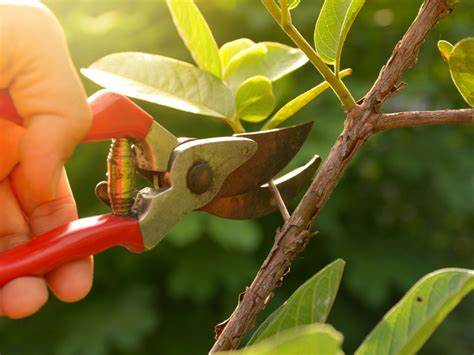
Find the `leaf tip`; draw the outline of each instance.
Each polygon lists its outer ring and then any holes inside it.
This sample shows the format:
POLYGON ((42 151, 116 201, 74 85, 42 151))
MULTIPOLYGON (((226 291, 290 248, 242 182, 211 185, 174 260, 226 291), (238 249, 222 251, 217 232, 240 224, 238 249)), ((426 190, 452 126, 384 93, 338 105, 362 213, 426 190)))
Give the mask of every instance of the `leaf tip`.
POLYGON ((439 40, 437 44, 438 49, 442 57, 445 61, 448 61, 451 54, 454 48, 454 46, 449 42, 445 40, 439 40))

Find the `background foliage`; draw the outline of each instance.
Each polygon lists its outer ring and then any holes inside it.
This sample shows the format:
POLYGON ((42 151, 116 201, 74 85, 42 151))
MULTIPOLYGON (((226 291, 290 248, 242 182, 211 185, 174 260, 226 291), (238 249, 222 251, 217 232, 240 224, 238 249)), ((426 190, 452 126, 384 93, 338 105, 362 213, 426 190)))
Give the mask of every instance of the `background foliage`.
MULTIPOLYGON (((382 316, 415 281, 430 271, 448 266, 474 268, 474 206, 473 173, 474 133, 472 127, 401 128, 372 138, 355 159, 317 223, 319 234, 293 266, 293 270, 260 319, 279 306, 294 290, 323 266, 337 258, 343 258, 347 263, 340 292, 328 321, 345 335, 344 350, 350 354, 382 316)), ((158 249, 138 257, 116 249, 96 258, 95 288, 87 299, 73 306, 53 301, 34 317, 20 321, 0 320, 0 353, 9 355, 40 354, 76 355, 135 354, 205 354, 213 341, 213 326, 233 311, 237 296, 251 280, 272 243, 273 231, 282 222, 277 214, 251 222, 232 222, 197 213, 187 216, 158 249)), ((51 0, 45 1, 58 16, 65 29, 74 61, 78 67, 85 67, 104 55, 121 51, 141 51, 165 55, 192 62, 176 32, 163 0, 125 0, 91 1, 51 0)), ((348 37, 342 66, 354 68, 354 74, 345 81, 359 97, 367 90, 395 44, 415 15, 421 1, 403 0, 373 0, 367 2, 348 37)), ((472 34, 474 3, 465 0, 452 16, 437 26, 422 49, 418 66, 408 72, 404 80, 410 85, 392 101, 387 111, 419 109, 458 108, 466 106, 452 84, 447 67, 438 54, 435 43, 441 38, 453 43, 472 34)), ((242 37, 258 41, 272 40, 289 43, 257 0, 202 0, 197 2, 211 25, 219 44, 242 37)), ((104 176, 107 143, 80 147, 68 165, 71 182, 82 216, 107 212, 94 196, 92 187, 104 176)), ((293 164, 302 163, 316 153, 325 156, 342 127, 342 111, 334 95, 328 92, 299 113, 289 124, 316 119, 316 125, 308 142, 293 164)), ((471 296, 453 313, 428 342, 422 354, 471 354, 474 348, 472 329, 474 304, 471 296)), ((147 104, 142 105, 176 135, 204 137, 231 134, 230 129, 221 122, 147 104)), ((310 64, 276 84, 275 93, 280 105, 322 81, 310 64)), ((294 21, 310 40, 321 1, 303 1, 294 14, 294 21)), ((84 79, 89 94, 98 88, 84 79)), ((258 128, 249 124, 249 130, 258 128)))

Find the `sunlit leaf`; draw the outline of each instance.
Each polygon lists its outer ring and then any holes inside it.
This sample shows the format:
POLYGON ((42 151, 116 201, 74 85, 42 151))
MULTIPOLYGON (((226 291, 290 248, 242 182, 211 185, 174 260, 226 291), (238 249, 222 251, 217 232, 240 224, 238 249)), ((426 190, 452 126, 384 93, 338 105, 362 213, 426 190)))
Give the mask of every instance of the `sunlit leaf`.
POLYGON ((261 42, 253 45, 246 49, 241 51, 232 58, 227 67, 224 73, 224 78, 229 85, 234 89, 238 88, 245 80, 258 75, 264 76, 273 81, 277 80, 306 64, 308 59, 301 50, 277 43, 271 42, 261 42))
POLYGON ((341 348, 343 336, 331 326, 326 324, 313 324, 301 326, 287 330, 261 342, 244 348, 240 350, 216 353, 216 355, 294 355, 298 354, 305 355, 338 355, 343 354, 341 348))
POLYGON ((417 352, 445 318, 467 294, 474 290, 474 270, 450 268, 437 271, 427 275, 415 284, 399 303, 394 306, 368 336, 355 353, 358 355, 369 354, 377 354, 381 355, 388 354, 413 354, 417 352))
POLYGON ((224 219, 213 218, 209 219, 208 232, 210 237, 227 250, 234 250, 244 252, 254 252, 259 246, 261 244, 263 235, 257 223, 251 220, 230 220, 224 219))
MULTIPOLYGON (((286 1, 287 3, 288 9, 292 10, 293 9, 297 7, 300 3, 302 1, 298 0, 288 0, 286 1)), ((277 1, 281 4, 280 0, 277 1)))
POLYGON ((244 50, 250 47, 256 43, 251 40, 246 38, 242 38, 224 44, 219 50, 219 54, 220 56, 223 69, 225 71, 230 61, 235 55, 244 50))
MULTIPOLYGON (((331 86, 325 81, 320 84, 298 96, 286 104, 264 125, 263 129, 270 129, 274 128, 278 126, 294 115, 303 108, 316 98, 331 86)), ((347 69, 340 72, 339 75, 342 79, 343 78, 353 73, 351 69, 347 69)))
POLYGON ((217 44, 209 27, 205 19, 196 5, 193 0, 166 0, 175 25, 182 39, 191 53, 193 58, 200 68, 220 77, 222 76, 221 64, 217 44))
POLYGON ((235 99, 231 91, 226 84, 213 75, 190 64, 167 57, 136 52, 126 52, 109 55, 92 64, 88 69, 82 69, 82 73, 97 84, 116 92, 120 94, 174 108, 180 110, 200 114, 218 117, 233 117, 235 113, 235 99))
POLYGON ((298 288, 288 300, 265 320, 254 333, 248 344, 258 343, 265 339, 283 331, 287 329, 307 324, 318 323, 324 323, 329 314, 337 294, 344 269, 345 263, 342 259, 338 259, 324 268, 298 288))
POLYGON ((365 0, 325 0, 316 24, 314 36, 315 46, 316 50, 323 60, 327 63, 335 66, 338 72, 340 59, 343 46, 348 33, 355 19, 365 2, 365 0))
POLYGON ((474 107, 474 37, 463 40, 457 43, 452 51, 448 61, 452 79, 461 94, 467 103, 472 107, 474 107))
POLYGON ((236 104, 238 117, 249 122, 259 122, 267 118, 275 108, 276 100, 273 92, 272 83, 268 78, 261 76, 256 76, 245 81, 239 88, 236 93, 236 104))
POLYGON ((451 54, 454 48, 452 44, 447 41, 443 40, 439 40, 441 41, 438 41, 437 45, 441 55, 445 61, 448 61, 451 54))

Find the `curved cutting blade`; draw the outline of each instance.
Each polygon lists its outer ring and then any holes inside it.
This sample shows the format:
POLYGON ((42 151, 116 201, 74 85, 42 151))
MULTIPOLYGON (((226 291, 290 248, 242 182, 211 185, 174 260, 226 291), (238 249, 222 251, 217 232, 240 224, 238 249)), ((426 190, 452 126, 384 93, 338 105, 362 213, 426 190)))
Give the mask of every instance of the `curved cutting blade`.
POLYGON ((308 136, 313 124, 313 122, 303 124, 284 128, 265 131, 240 134, 236 134, 233 136, 253 139, 258 145, 258 149, 254 156, 227 177, 219 196, 231 196, 251 191, 270 180, 275 176, 290 162, 300 149, 308 136))
MULTIPOLYGON (((199 210, 221 217, 231 219, 251 219, 267 215, 275 211, 278 207, 272 193, 269 188, 268 183, 254 190, 246 193, 218 198, 199 210)), ((298 194, 302 191, 303 188, 309 184, 318 168, 322 159, 318 156, 316 156, 305 165, 275 180, 274 181, 279 190, 283 200, 287 203, 298 194)))

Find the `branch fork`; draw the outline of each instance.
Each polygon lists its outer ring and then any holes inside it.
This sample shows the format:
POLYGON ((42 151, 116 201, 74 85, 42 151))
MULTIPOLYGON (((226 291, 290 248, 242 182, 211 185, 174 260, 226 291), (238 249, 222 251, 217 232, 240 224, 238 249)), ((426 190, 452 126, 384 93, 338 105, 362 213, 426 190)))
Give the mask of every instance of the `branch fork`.
POLYGON ((374 133, 398 127, 421 126, 425 125, 473 123, 474 109, 405 112, 382 114, 382 105, 404 87, 405 83, 399 83, 404 71, 415 64, 419 50, 430 30, 444 17, 452 12, 455 1, 449 0, 424 0, 419 12, 403 37, 396 45, 390 58, 382 68, 377 79, 367 94, 356 104, 351 94, 342 82, 328 67, 293 25, 289 17, 281 13, 281 10, 288 11, 286 0, 281 0, 281 9, 275 4, 274 0, 261 0, 268 11, 284 31, 306 55, 330 85, 342 103, 347 113, 344 129, 333 146, 327 158, 323 163, 311 185, 293 213, 276 232, 274 244, 253 281, 244 294, 210 352, 210 353, 238 348, 242 338, 254 325, 257 315, 265 306, 274 289, 279 286, 296 256, 303 251, 313 235, 311 230, 320 211, 328 200, 352 158, 369 137, 374 133))

